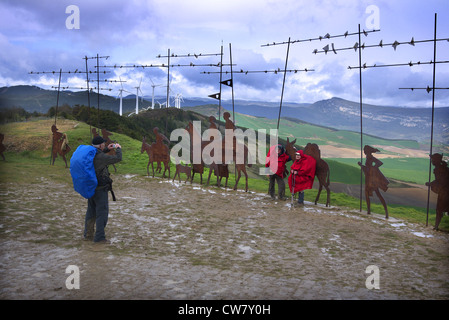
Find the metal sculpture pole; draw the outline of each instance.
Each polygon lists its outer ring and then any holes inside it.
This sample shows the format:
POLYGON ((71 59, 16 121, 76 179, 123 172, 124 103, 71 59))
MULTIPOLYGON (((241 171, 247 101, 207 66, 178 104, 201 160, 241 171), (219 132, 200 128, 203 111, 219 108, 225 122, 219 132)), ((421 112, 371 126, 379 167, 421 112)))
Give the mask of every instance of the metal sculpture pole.
MULTIPOLYGON (((99 76, 99 72, 97 74, 97 109, 97 125, 98 129, 100 127, 99 124, 100 105, 100 93, 99 76)), ((97 65, 97 71, 99 71, 99 56, 98 53, 96 57, 97 65)))
POLYGON ((283 99, 285 83, 288 60, 290 45, 290 37, 289 37, 287 49, 285 64, 283 80, 281 95, 280 101, 280 105, 278 117, 277 128, 277 134, 278 136, 280 122, 281 112, 283 99))
POLYGON ((57 100, 55 112, 55 124, 56 126, 57 112, 58 114, 59 99, 60 89, 61 79, 62 69, 60 69, 59 76, 58 88, 57 95, 57 100))
MULTIPOLYGON (((358 26, 359 49, 359 78, 360 110, 360 162, 363 163, 363 116, 362 118, 363 110, 362 89, 362 84, 361 55, 361 36, 360 23, 358 26)), ((362 199, 363 179, 363 171, 361 167, 360 174, 360 213, 362 210, 362 199)))
POLYGON ((91 130, 92 130, 90 122, 90 111, 91 113, 90 106, 90 93, 89 84, 88 67, 88 58, 86 55, 84 59, 85 59, 86 75, 87 92, 88 104, 88 110, 89 128, 90 138, 89 140, 91 141, 93 137, 92 136, 91 130))
MULTIPOLYGON (((57 114, 59 101, 60 85, 61 81, 62 69, 60 69, 59 76, 58 88, 57 95, 57 100, 55 112, 55 117, 54 126, 56 126, 57 114)), ((52 164, 53 153, 54 149, 54 144, 52 139, 52 147, 50 159, 50 164, 52 164)), ((51 138, 54 139, 54 137, 51 138)), ((54 133, 53 134, 54 136, 54 133)))
MULTIPOLYGON (((220 69, 220 96, 221 98, 222 84, 222 79, 223 55, 223 43, 221 46, 221 52, 220 69)), ((219 99, 219 104, 218 119, 220 122, 221 114, 221 99, 219 99)))
MULTIPOLYGON (((430 152, 430 156, 433 154, 433 138, 434 112, 435 90, 432 90, 432 110, 431 131, 430 152)), ((430 186, 431 178, 432 160, 430 157, 429 161, 429 178, 428 195, 426 213, 426 226, 428 226, 429 210, 430 194, 431 188, 430 186)), ((437 22, 437 13, 435 13, 434 30, 434 57, 433 59, 434 63, 436 60, 436 44, 437 22)), ((435 83, 436 63, 435 63, 433 65, 433 88, 435 88, 435 83)))
POLYGON ((232 100, 233 118, 233 122, 235 126, 235 118, 234 101, 234 94, 233 77, 232 60, 232 54, 231 43, 229 43, 230 57, 230 61, 231 79, 231 84, 232 100))

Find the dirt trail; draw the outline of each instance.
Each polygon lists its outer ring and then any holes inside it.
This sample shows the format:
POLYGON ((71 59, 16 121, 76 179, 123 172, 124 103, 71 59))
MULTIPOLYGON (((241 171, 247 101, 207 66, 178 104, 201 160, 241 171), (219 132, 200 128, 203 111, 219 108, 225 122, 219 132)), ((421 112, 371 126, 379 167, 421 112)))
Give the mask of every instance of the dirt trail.
POLYGON ((116 174, 113 178, 117 202, 110 201, 110 216, 106 231, 111 244, 99 245, 81 240, 86 200, 73 191, 71 185, 60 184, 41 178, 26 186, 0 183, 1 214, 0 219, 0 299, 296 299, 448 299, 449 234, 394 219, 386 220, 381 215, 361 213, 336 207, 327 208, 308 203, 302 208, 290 208, 290 201, 273 201, 265 194, 228 190, 153 178, 116 174), (66 267, 76 265, 80 271, 80 288, 69 290, 66 286, 66 267), (380 289, 368 289, 365 282, 370 274, 364 272, 369 265, 379 266, 380 289))

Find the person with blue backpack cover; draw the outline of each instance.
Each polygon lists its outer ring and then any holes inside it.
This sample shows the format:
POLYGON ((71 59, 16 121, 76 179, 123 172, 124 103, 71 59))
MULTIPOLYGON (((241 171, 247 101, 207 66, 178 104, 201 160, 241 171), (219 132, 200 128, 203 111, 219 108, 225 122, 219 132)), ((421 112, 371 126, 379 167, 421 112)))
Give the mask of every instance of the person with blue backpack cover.
POLYGON ((105 228, 107 224, 109 211, 108 200, 108 192, 111 191, 114 202, 115 198, 112 188, 112 180, 107 166, 122 161, 122 153, 120 144, 110 144, 106 147, 105 145, 106 141, 100 136, 95 136, 92 141, 92 146, 81 145, 77 148, 72 157, 70 163, 71 163, 70 170, 75 191, 79 192, 82 196, 88 199, 88 205, 85 218, 84 237, 85 240, 92 240, 95 242, 107 242, 105 234, 105 228), (110 155, 107 154, 112 149, 116 149, 116 155, 110 155))

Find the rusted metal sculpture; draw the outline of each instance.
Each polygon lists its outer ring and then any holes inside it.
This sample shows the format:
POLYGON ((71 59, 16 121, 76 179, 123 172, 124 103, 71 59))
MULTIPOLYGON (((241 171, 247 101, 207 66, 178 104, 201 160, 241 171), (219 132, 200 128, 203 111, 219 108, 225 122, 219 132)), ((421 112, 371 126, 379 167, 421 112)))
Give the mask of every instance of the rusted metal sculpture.
POLYGON ((430 186, 431 190, 438 195, 437 199, 436 210, 436 217, 434 229, 437 230, 441 221, 444 212, 449 212, 449 169, 446 162, 443 159, 443 154, 435 153, 429 157, 431 157, 431 162, 435 167, 433 172, 435 177, 435 180, 431 182, 426 182, 426 186, 430 186))
POLYGON ((326 206, 327 208, 330 204, 330 187, 329 189, 330 181, 330 173, 329 166, 326 161, 321 158, 321 153, 319 148, 317 144, 313 143, 308 143, 304 149, 304 153, 313 157, 316 161, 316 170, 315 175, 319 182, 319 188, 317 196, 315 200, 316 205, 318 201, 323 187, 325 188, 327 193, 326 206))
MULTIPOLYGON (((217 178, 217 186, 220 187, 222 179, 224 178, 226 179, 225 188, 227 188, 228 181, 229 175, 228 164, 224 163, 224 161, 221 162, 223 163, 218 164, 214 162, 209 165, 209 173, 207 183, 207 185, 209 185, 212 172, 217 178)), ((209 124, 210 122, 209 129, 219 130, 215 122, 216 120, 215 116, 210 116, 209 119, 209 124)), ((214 138, 215 137, 210 137, 210 139, 207 143, 206 145, 213 142, 214 138)), ((212 150, 211 155, 212 158, 214 155, 214 150, 212 150)))
MULTIPOLYGON (((237 176, 235 184, 233 189, 237 191, 237 186, 240 179, 242 172, 244 174, 246 179, 245 188, 246 193, 248 190, 248 175, 246 171, 246 164, 249 168, 252 166, 249 160, 249 153, 248 149, 245 144, 239 146, 234 135, 233 134, 232 152, 233 156, 233 160, 237 172, 237 176), (237 163, 237 161, 240 157, 236 154, 236 150, 243 150, 244 154, 243 153, 243 157, 244 163, 237 163)), ((223 117, 225 120, 225 129, 235 130, 235 125, 230 119, 230 112, 224 112, 223 117)), ((222 163, 225 164, 226 146, 226 142, 223 138, 222 150, 223 149, 222 155, 223 159, 222 163)))
POLYGON ((91 130, 93 138, 97 136, 99 136, 99 134, 96 129, 97 128, 92 128, 91 130))
POLYGON ((154 178, 154 169, 153 162, 157 162, 159 167, 161 162, 164 163, 164 168, 163 177, 166 178, 165 174, 168 169, 168 178, 170 178, 170 154, 168 146, 163 143, 164 140, 169 141, 166 137, 158 132, 158 128, 156 126, 153 130, 156 136, 156 141, 150 145, 146 142, 146 138, 144 136, 142 141, 141 154, 145 151, 148 153, 149 161, 147 167, 147 173, 149 177, 149 166, 151 163, 153 175, 154 178))
MULTIPOLYGON (((187 183, 187 180, 191 179, 191 176, 192 168, 186 165, 178 164, 176 164, 176 170, 172 181, 174 181, 177 175, 178 175, 179 182, 181 182, 180 175, 180 173, 182 173, 186 174, 187 178, 186 177, 185 183, 187 183)), ((192 184, 192 181, 191 182, 192 184)))
POLYGON ((67 169, 67 166, 68 168, 67 161, 65 155, 71 150, 70 146, 68 144, 68 139, 66 134, 58 132, 58 130, 55 124, 53 124, 51 128, 52 134, 52 165, 54 165, 54 163, 58 154, 62 157, 65 163, 67 169))
POLYGON ((200 184, 202 184, 202 176, 204 172, 204 163, 201 157, 201 163, 197 164, 193 163, 193 150, 195 150, 198 148, 193 144, 199 141, 200 143, 201 141, 201 153, 208 142, 203 142, 201 138, 201 136, 194 127, 191 121, 189 123, 185 129, 189 132, 190 138, 190 160, 192 164, 192 172, 191 181, 192 183, 196 172, 200 175, 200 184))
MULTIPOLYGON (((103 139, 106 140, 106 146, 107 146, 112 143, 115 143, 108 137, 112 135, 109 131, 105 129, 101 129, 103 139)), ((115 149, 111 149, 113 150, 109 150, 108 155, 115 155, 116 153, 115 149)), ((117 170, 114 164, 111 165, 114 167, 114 171, 117 172, 117 170)))
POLYGON ((226 189, 227 187, 229 175, 228 165, 226 164, 220 164, 212 163, 209 167, 209 174, 207 182, 207 185, 209 185, 210 179, 212 172, 217 176, 217 186, 220 187, 223 176, 226 179, 225 186, 226 189))
POLYGON ((0 154, 3 160, 6 161, 5 157, 3 153, 6 149, 6 148, 3 143, 4 138, 4 134, 0 133, 0 154))
MULTIPOLYGON (((225 188, 227 188, 227 185, 229 176, 228 165, 224 163, 218 164, 214 162, 209 165, 209 174, 207 182, 209 186, 211 174, 214 173, 217 178, 217 185, 219 188, 223 177, 226 179, 225 188)), ((198 132, 194 128, 192 123, 189 123, 186 129, 187 129, 190 135, 191 139, 191 159, 193 159, 193 141, 200 141, 201 141, 201 155, 204 148, 209 144, 213 142, 214 136, 210 137, 209 141, 202 141, 200 136, 198 132), (193 138, 194 135, 198 135, 195 140, 193 138)), ((201 164, 193 164, 193 170, 192 181, 194 173, 201 173, 201 182, 202 180, 202 175, 204 167, 204 163, 201 157, 201 164)), ((209 116, 209 129, 213 129, 218 130, 217 126, 215 122, 216 120, 214 116, 209 116)), ((210 156, 213 157, 214 155, 214 150, 212 150, 210 156)))
POLYGON ((386 215, 386 219, 388 219, 388 209, 386 203, 379 190, 380 189, 386 192, 388 188, 389 181, 382 173, 379 168, 383 163, 372 155, 374 153, 379 152, 379 150, 368 145, 365 145, 363 150, 366 156, 365 166, 360 162, 357 163, 360 165, 365 176, 365 195, 367 206, 367 213, 370 214, 370 197, 375 192, 382 204, 385 210, 386 215))

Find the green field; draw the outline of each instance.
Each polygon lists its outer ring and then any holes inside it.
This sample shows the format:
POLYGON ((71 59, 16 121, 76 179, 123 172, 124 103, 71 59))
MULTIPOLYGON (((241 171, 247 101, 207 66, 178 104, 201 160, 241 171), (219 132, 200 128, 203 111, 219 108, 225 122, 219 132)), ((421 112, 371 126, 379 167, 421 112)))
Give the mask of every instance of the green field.
MULTIPOLYGON (((347 147, 360 148, 360 134, 356 132, 341 130, 337 130, 285 119, 281 119, 280 123, 279 136, 284 138, 291 137, 297 137, 297 144, 303 146, 309 143, 324 144, 328 144, 347 147)), ((240 114, 236 114, 237 125, 242 127, 254 129, 277 129, 277 120, 273 119, 259 118, 240 114)), ((418 142, 411 140, 389 140, 363 134, 363 138, 364 144, 383 146, 393 146, 401 148, 410 148, 419 149, 418 142)), ((388 151, 382 151, 383 153, 388 154, 388 151)))
MULTIPOLYGON (((355 132, 340 130, 336 130, 288 120, 282 118, 280 124, 279 137, 284 138, 297 139, 296 144, 303 147, 308 143, 324 144, 339 147, 360 149, 360 134, 355 132)), ((424 185, 429 179, 429 160, 422 158, 388 158, 382 160, 384 164, 381 169, 385 176, 392 179, 424 185)), ((347 158, 329 158, 325 159, 330 167, 332 174, 332 181, 350 184, 356 184, 360 183, 360 168, 357 163, 361 159, 347 158)), ((247 116, 247 115, 236 114, 236 119, 239 126, 255 129, 261 128, 268 129, 276 129, 277 125, 277 120, 247 116)), ((392 146, 400 148, 420 149, 418 142, 410 140, 388 140, 367 135, 363 135, 363 144, 379 146, 392 146)), ((378 149, 384 154, 392 154, 392 152, 384 150, 380 147, 378 149)))
MULTIPOLYGON (((386 177, 402 181, 424 185, 429 180, 429 160, 422 158, 387 158, 383 159, 380 159, 383 163, 381 170, 386 177)), ((355 168, 360 168, 357 163, 361 159, 343 158, 332 158, 328 161, 334 161, 351 166, 355 168)), ((433 180, 433 172, 431 177, 433 180)))

